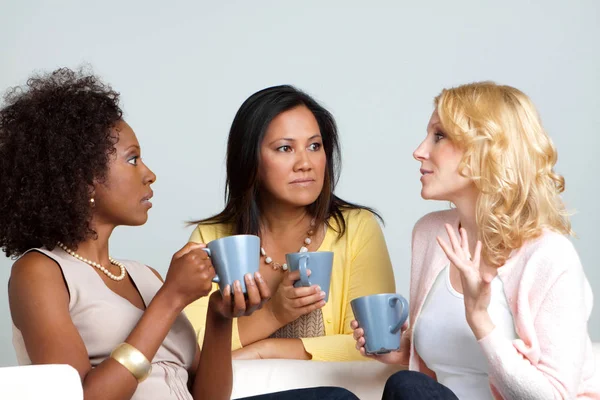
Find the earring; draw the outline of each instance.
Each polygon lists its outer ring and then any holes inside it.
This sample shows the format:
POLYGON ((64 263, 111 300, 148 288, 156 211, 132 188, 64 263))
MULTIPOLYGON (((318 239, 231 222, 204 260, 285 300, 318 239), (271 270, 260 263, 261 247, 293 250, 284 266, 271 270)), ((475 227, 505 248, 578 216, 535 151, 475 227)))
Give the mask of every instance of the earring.
POLYGON ((92 196, 92 199, 91 197, 89 201, 90 203, 90 204, 92 207, 95 206, 95 200, 92 196))

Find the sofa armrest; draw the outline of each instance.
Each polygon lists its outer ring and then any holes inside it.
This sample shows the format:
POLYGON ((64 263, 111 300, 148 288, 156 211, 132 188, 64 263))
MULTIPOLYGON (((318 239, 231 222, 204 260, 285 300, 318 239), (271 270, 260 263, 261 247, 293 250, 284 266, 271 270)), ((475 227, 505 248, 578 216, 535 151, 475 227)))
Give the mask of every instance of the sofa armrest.
POLYGON ((300 388, 323 386, 334 386, 346 388, 363 400, 380 400, 387 378, 397 371, 401 370, 402 366, 390 366, 374 361, 329 362, 276 359, 268 360, 233 360, 233 372, 234 376, 232 398, 236 399, 261 394, 300 388))
POLYGON ((74 368, 68 365, 48 364, 43 365, 35 365, 12 367, 6 367, 0 368, 0 399, 39 400, 39 399, 60 400, 83 400, 83 390, 79 374, 74 368))

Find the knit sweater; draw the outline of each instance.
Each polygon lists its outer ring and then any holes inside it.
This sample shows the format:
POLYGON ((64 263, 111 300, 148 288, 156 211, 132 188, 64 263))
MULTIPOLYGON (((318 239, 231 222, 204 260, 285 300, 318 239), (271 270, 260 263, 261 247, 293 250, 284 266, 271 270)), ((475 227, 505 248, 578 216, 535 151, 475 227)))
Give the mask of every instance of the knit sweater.
MULTIPOLYGON (((329 221, 333 226, 328 228, 323 241, 318 250, 334 252, 334 257, 329 294, 329 300, 322 309, 326 336, 301 338, 305 349, 315 361, 338 361, 365 360, 356 349, 350 324, 354 317, 350 303, 355 298, 371 294, 395 292, 395 282, 390 258, 382 230, 374 215, 366 210, 344 210, 343 215, 347 227, 345 235, 339 238, 337 232, 340 228, 333 219, 329 221)), ((205 243, 233 234, 233 227, 226 224, 205 224, 196 226, 189 241, 205 243)), ((196 331, 200 346, 202 346, 208 300, 208 296, 189 305, 185 310, 196 331)), ((237 319, 233 320, 232 350, 242 347, 237 326, 237 319)), ((218 288, 214 284, 213 291, 218 288)))
MULTIPOLYGON (((550 230, 544 230, 541 236, 527 242, 520 248, 512 253, 506 262, 498 271, 513 317, 518 339, 513 341, 505 339, 495 329, 479 341, 489 366, 489 377, 492 393, 496 399, 600 399, 600 375, 595 364, 591 341, 587 329, 587 323, 591 313, 593 300, 591 289, 573 244, 565 236, 550 230)), ((409 368, 435 377, 435 373, 429 370, 415 349, 413 337, 414 326, 419 323, 419 314, 436 278, 449 261, 436 241, 436 235, 447 239, 444 224, 449 223, 458 231, 459 216, 455 209, 427 214, 418 221, 413 231, 410 294, 410 320, 413 326, 405 333, 411 338, 409 368)))

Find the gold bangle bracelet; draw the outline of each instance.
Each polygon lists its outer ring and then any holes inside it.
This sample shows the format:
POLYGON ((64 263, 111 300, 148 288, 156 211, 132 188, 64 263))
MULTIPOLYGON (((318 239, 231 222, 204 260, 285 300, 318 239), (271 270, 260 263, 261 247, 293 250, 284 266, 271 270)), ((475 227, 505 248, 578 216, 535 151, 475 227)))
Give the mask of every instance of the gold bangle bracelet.
POLYGON ((144 355, 137 349, 133 346, 127 343, 121 343, 112 351, 110 357, 114 359, 126 368, 136 379, 140 384, 149 375, 152 369, 152 365, 144 355))

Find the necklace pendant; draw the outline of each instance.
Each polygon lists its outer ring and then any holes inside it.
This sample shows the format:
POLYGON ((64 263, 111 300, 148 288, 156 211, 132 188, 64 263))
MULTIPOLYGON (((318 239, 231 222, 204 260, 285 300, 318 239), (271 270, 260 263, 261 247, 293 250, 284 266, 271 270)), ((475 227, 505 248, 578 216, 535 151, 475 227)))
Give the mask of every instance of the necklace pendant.
MULTIPOLYGON (((272 257, 268 256, 266 251, 261 245, 260 250, 260 256, 265 258, 264 259, 265 264, 269 265, 275 270, 287 271, 290 267, 286 263, 280 264, 274 261, 272 257)), ((315 232, 316 221, 313 219, 310 223, 310 228, 307 233, 307 237, 305 238, 301 247, 299 251, 301 253, 308 252, 309 250, 307 246, 311 245, 312 241, 311 237, 315 232)))

